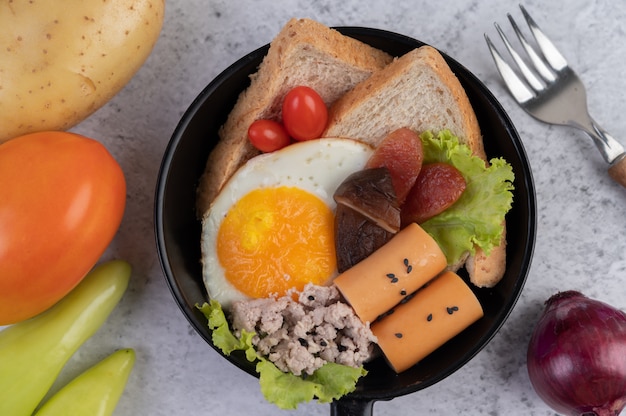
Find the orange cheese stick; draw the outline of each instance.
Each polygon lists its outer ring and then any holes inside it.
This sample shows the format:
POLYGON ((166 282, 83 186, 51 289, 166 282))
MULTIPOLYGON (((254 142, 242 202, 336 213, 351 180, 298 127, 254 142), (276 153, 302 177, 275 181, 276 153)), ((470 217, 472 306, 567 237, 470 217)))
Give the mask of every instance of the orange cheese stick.
POLYGON ((344 272, 333 281, 335 285, 363 322, 373 322, 376 318, 396 305, 407 295, 415 291, 442 271, 446 266, 445 256, 434 239, 418 225, 414 223, 408 226, 398 233, 388 242, 368 257, 344 272))
POLYGON ((479 302, 467 284, 455 273, 447 271, 436 278, 425 287, 417 292, 411 299, 395 308, 392 313, 387 315, 371 326, 371 330, 378 339, 378 343, 388 362, 397 373, 402 372, 418 362, 479 319, 483 316, 483 311, 479 302))

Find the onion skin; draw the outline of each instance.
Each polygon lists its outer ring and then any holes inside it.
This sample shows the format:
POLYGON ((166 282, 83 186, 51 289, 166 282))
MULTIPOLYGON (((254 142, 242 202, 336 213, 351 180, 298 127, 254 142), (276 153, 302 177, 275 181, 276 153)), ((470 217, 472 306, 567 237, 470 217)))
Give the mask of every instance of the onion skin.
POLYGON ((566 415, 578 415, 617 416, 626 405, 626 314, 608 304, 588 298, 577 291, 559 292, 546 301, 546 307, 534 330, 528 347, 527 362, 529 376, 534 389, 543 401, 559 413, 566 415))

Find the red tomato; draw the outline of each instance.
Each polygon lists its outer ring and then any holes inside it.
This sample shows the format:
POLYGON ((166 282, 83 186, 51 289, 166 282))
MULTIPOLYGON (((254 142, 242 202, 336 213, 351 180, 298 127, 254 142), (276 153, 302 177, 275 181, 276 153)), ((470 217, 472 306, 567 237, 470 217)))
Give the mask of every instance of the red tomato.
POLYGON ((328 111, 324 102, 317 92, 310 87, 302 86, 298 86, 288 92, 283 101, 282 112, 283 123, 289 135, 297 140, 307 140, 319 138, 326 127, 328 116, 328 111))
POLYGON ((290 143, 290 138, 283 126, 279 123, 271 120, 260 119, 262 120, 257 120, 251 124, 248 130, 248 137, 252 145, 262 152, 272 152, 280 149, 286 146, 290 143))
POLYGON ((119 227, 125 207, 126 187, 124 175, 120 167, 103 145, 96 141, 76 134, 61 132, 42 132, 22 136, 0 145, 0 325, 15 323, 36 315, 53 305, 75 287, 95 264, 110 243, 119 227))

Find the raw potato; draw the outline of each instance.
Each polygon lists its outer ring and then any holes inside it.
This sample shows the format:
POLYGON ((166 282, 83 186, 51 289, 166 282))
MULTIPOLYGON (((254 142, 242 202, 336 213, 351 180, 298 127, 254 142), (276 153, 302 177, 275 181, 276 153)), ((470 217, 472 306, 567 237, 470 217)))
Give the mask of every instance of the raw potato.
POLYGON ((0 143, 26 133, 44 130, 66 130, 84 119, 111 99, 132 77, 148 57, 160 34, 164 15, 165 0, 51 0, 19 1, 7 0, 0 3, 0 143))

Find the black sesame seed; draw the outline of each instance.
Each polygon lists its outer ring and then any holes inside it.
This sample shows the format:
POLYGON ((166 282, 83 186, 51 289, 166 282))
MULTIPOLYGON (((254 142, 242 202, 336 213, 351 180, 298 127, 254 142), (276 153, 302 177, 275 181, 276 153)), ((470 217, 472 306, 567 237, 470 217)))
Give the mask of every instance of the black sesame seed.
POLYGON ((347 347, 342 345, 338 345, 338 350, 339 352, 343 352, 347 350, 347 347))
POLYGON ((386 276, 391 279, 394 279, 395 278, 395 274, 392 273, 388 273, 386 276))
POLYGON ((409 261, 406 257, 403 261, 403 262, 405 266, 409 266, 409 261))
POLYGON ((433 317, 432 313, 431 315, 430 313, 427 317, 427 321, 429 322, 432 321, 433 317))
POLYGON ((412 265, 408 265, 407 268, 407 273, 411 273, 413 268, 412 265))
POLYGON ((300 344, 304 347, 308 347, 309 345, 306 339, 302 338, 299 338, 298 340, 300 344))
POLYGON ((325 343, 327 342, 323 340, 319 342, 321 343, 319 344, 323 347, 325 347, 329 344, 325 343))
POLYGON ((316 298, 312 295, 309 295, 308 298, 309 301, 314 301, 315 299, 316 298))
POLYGON ((410 294, 403 298, 400 302, 402 304, 404 304, 408 302, 415 296, 415 292, 411 294, 410 294))
POLYGON ((448 314, 450 314, 450 315, 454 313, 454 312, 459 310, 460 309, 456 306, 451 306, 453 307, 447 307, 446 309, 448 314))
POLYGON ((395 333, 395 336, 398 338, 402 338, 403 336, 403 334, 401 333, 395 333))
POLYGON ((391 283, 396 283, 398 282, 398 278, 393 277, 395 278, 391 279, 391 283))
POLYGON ((407 294, 406 289, 405 291, 404 289, 400 291, 400 295, 405 296, 407 294))

